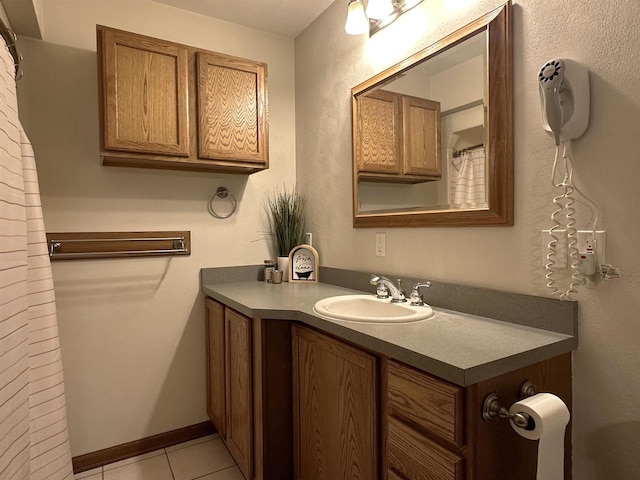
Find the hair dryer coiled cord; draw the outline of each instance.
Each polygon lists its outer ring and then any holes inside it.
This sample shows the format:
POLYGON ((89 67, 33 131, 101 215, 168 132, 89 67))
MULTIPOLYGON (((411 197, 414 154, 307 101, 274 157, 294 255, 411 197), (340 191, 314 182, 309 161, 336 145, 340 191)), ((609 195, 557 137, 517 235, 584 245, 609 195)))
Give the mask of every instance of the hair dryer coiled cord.
POLYGON ((568 149, 568 143, 564 143, 563 158, 564 175, 562 180, 558 182, 556 178, 560 153, 560 145, 556 147, 551 179, 553 187, 562 189, 562 193, 553 198, 553 203, 557 207, 551 215, 552 226, 550 230, 550 235, 552 239, 548 244, 547 262, 545 266, 546 272, 547 287, 551 290, 552 295, 558 294, 561 300, 572 300, 571 295, 577 293, 577 287, 585 282, 578 269, 579 264, 577 242, 577 232, 575 226, 575 212, 573 192, 576 191, 590 203, 596 212, 593 230, 595 234, 599 212, 597 206, 573 184, 573 165, 568 149), (566 229, 570 264, 572 274, 569 286, 564 292, 560 292, 555 276, 556 257, 557 253, 556 249, 559 239, 556 232, 562 225, 559 218, 563 211, 566 211, 564 224, 566 229))

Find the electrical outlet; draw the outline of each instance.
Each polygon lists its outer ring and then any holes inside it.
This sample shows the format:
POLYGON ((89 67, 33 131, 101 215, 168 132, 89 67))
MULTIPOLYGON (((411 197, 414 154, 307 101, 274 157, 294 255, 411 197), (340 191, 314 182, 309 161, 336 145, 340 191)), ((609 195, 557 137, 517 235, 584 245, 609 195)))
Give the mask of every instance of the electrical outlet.
POLYGON ((386 257, 386 233, 382 232, 376 232, 375 243, 375 249, 377 257, 386 257))
POLYGON ((558 270, 567 269, 569 265, 568 262, 568 244, 566 232, 565 230, 554 230, 554 234, 557 238, 556 242, 550 234, 550 230, 541 230, 541 261, 543 266, 546 266, 549 262, 546 256, 550 253, 549 246, 549 242, 555 242, 553 246, 556 252, 552 259, 555 261, 554 270, 558 270))
POLYGON ((605 264, 605 255, 606 239, 605 235, 606 231, 596 231, 594 237, 594 232, 591 230, 579 230, 577 233, 577 246, 579 253, 584 253, 592 251, 596 254, 596 258, 597 264, 605 264))

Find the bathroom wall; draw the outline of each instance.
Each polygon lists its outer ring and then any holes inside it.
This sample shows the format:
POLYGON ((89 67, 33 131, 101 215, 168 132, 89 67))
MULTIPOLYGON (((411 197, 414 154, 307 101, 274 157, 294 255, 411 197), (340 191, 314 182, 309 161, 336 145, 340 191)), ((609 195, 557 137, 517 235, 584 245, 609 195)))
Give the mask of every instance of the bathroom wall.
POLYGON ((205 421, 204 311, 198 276, 200 267, 257 264, 270 257, 263 234, 262 209, 264 192, 295 181, 295 134, 293 40, 193 14, 147 0, 49 0, 44 3, 44 42, 21 37, 25 76, 18 84, 21 119, 35 149, 47 231, 94 231, 191 230, 193 251, 190 257, 59 262, 53 264, 65 377, 72 452, 75 456, 205 421), (249 176, 193 172, 164 171, 101 166, 99 160, 96 40, 96 23, 268 63, 271 169, 249 176), (238 199, 238 212, 227 220, 215 219, 207 213, 208 196, 224 184, 238 199))
MULTIPOLYGON (((540 128, 540 111, 536 78, 538 69, 546 60, 560 56, 585 63, 591 71, 591 122, 586 135, 574 144, 575 182, 600 205, 600 227, 607 230, 607 261, 621 268, 624 278, 579 293, 580 347, 574 354, 574 385, 573 432, 574 478, 582 480, 637 479, 640 438, 640 380, 639 275, 640 255, 636 245, 640 232, 637 210, 640 173, 637 143, 640 113, 640 3, 635 0, 622 0, 614 3, 604 0, 551 2, 547 0, 514 1, 515 165, 515 225, 511 227, 417 228, 376 229, 387 233, 387 257, 375 257, 375 229, 352 229, 351 117, 350 88, 501 4, 501 0, 428 0, 373 37, 345 35, 346 2, 336 2, 295 40, 296 115, 298 183, 310 197, 311 230, 323 265, 375 272, 392 272, 424 278, 548 296, 541 264, 540 230, 550 227, 552 189, 550 175, 554 152, 553 140, 540 128)), ((583 202, 578 202, 578 228, 588 228, 593 219, 583 202)))

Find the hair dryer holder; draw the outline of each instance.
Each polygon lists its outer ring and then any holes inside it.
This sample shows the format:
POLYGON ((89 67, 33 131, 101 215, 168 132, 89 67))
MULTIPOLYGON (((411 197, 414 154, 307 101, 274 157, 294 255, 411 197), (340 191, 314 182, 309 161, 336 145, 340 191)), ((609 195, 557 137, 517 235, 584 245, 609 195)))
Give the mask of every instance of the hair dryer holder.
POLYGON ((546 102, 554 101, 551 96, 557 94, 558 98, 554 100, 559 101, 561 113, 561 119, 555 119, 560 122, 559 141, 564 142, 576 140, 584 134, 589 124, 590 106, 590 93, 589 72, 587 68, 574 60, 566 59, 552 59, 542 66, 538 75, 540 88, 540 98, 542 110, 542 126, 547 132, 552 132, 551 124, 555 123, 547 116, 545 105, 545 93, 543 88, 545 76, 548 80, 548 69, 556 65, 562 64, 562 79, 558 88, 552 93, 547 92, 546 102))
MULTIPOLYGON (((508 409, 501 405, 499 400, 499 396, 495 392, 488 395, 484 400, 482 413, 483 419, 487 422, 491 422, 497 418, 506 418, 512 421, 517 427, 532 431, 536 426, 529 415, 525 413, 510 413, 508 409)), ((522 384, 520 392, 521 398, 526 398, 537 394, 537 387, 531 381, 527 380, 522 384)))

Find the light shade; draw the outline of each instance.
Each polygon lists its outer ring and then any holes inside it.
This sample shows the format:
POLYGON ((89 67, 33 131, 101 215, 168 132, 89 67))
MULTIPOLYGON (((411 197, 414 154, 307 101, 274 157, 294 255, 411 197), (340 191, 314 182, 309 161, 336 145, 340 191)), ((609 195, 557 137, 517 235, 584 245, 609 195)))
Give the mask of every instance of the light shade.
POLYGON ((394 10, 394 6, 391 0, 369 0, 366 11, 367 16, 371 19, 377 20, 385 18, 391 14, 394 10))
POLYGON ((369 22, 365 13, 364 5, 361 0, 352 0, 348 6, 348 12, 345 27, 346 34, 356 35, 365 33, 369 31, 369 22))

